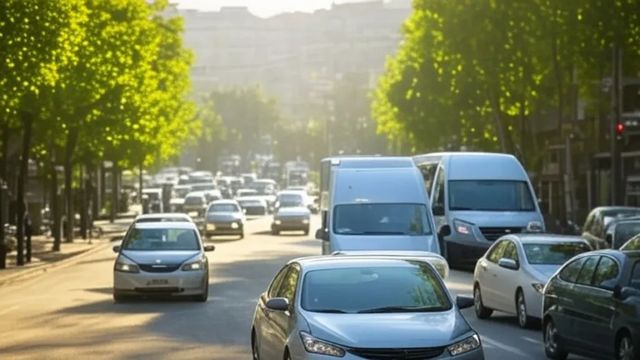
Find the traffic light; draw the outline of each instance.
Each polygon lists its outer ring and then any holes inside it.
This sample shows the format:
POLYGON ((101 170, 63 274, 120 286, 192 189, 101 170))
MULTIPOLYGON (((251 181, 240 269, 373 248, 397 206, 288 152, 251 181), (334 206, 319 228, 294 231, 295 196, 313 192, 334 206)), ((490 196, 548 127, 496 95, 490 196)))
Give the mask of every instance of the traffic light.
POLYGON ((625 126, 623 123, 619 122, 616 123, 616 128, 615 128, 617 136, 622 136, 624 134, 625 126))

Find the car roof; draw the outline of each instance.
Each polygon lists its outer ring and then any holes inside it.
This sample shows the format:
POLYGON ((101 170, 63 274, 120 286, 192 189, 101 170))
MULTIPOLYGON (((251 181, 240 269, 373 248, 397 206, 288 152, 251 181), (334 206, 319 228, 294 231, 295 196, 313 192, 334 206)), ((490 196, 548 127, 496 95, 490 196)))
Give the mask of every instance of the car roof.
POLYGON ((599 250, 584 253, 580 255, 608 255, 613 257, 617 259, 622 262, 627 258, 634 259, 640 259, 640 251, 636 250, 628 250, 624 251, 611 249, 605 249, 599 250))
POLYGON ((282 190, 284 191, 279 191, 277 194, 277 196, 284 195, 298 195, 302 196, 303 195, 302 190, 282 190))
POLYGON ((194 223, 190 222, 142 222, 140 223, 134 223, 134 227, 140 229, 192 229, 197 231, 198 229, 194 223))
POLYGON ((632 210, 640 211, 640 208, 636 207, 622 206, 600 206, 602 207, 597 207, 592 210, 591 212, 604 212, 604 213, 608 212, 621 211, 634 211, 632 210))
POLYGON ((140 219, 157 218, 180 218, 191 219, 191 217, 186 214, 182 213, 155 213, 151 214, 143 214, 139 215, 135 218, 136 220, 140 219))
POLYGON ((222 199, 220 200, 216 200, 211 202, 210 205, 227 204, 231 204, 236 205, 238 204, 236 200, 226 199, 222 199))
POLYGON ((528 233, 523 233, 519 234, 511 234, 504 237, 514 239, 519 242, 523 244, 538 244, 548 242, 558 243, 560 242, 587 243, 582 237, 578 236, 562 235, 550 234, 528 233))
POLYGON ((205 197, 205 191, 197 191, 193 192, 189 192, 186 196, 187 197, 205 197))
POLYGON ((362 267, 363 265, 370 266, 410 266, 409 262, 414 261, 421 261, 428 265, 427 261, 416 257, 406 256, 387 256, 381 255, 341 256, 326 255, 322 256, 316 256, 304 257, 291 260, 289 263, 299 263, 304 271, 330 269, 345 268, 362 267))

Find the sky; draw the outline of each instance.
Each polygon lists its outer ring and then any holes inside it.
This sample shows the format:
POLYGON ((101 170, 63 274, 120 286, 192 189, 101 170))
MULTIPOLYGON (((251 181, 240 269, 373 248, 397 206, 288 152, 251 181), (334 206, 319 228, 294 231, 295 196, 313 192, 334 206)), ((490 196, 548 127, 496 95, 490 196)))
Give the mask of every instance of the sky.
POLYGON ((216 11, 222 6, 247 6, 252 13, 258 16, 267 17, 280 13, 298 11, 311 12, 317 9, 323 8, 328 9, 334 1, 336 3, 360 2, 368 0, 276 0, 171 0, 172 3, 177 3, 179 9, 195 9, 203 11, 216 11))

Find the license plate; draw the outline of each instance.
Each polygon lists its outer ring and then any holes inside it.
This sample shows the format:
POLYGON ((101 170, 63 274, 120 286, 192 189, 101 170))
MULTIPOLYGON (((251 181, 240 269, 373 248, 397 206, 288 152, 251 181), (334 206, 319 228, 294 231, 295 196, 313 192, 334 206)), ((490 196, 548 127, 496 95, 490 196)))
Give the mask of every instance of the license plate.
POLYGON ((155 279, 148 281, 147 285, 168 285, 168 280, 162 279, 155 279))

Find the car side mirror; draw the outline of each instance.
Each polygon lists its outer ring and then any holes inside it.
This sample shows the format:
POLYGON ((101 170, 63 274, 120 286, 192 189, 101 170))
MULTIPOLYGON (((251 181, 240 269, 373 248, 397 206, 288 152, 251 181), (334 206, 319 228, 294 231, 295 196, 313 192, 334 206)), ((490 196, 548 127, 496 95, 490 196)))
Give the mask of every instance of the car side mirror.
POLYGON ((434 216, 444 216, 445 214, 445 212, 444 205, 440 204, 434 204, 432 207, 432 211, 434 216))
POLYGON ((315 234, 315 238, 319 240, 327 241, 329 240, 328 233, 322 228, 321 228, 317 230, 315 234))
POLYGON ((121 246, 120 245, 116 245, 115 247, 114 245, 112 249, 114 253, 119 253, 121 249, 121 246))
POLYGON ((451 235, 451 229, 450 225, 443 225, 439 228, 438 232, 438 236, 440 239, 444 239, 444 237, 451 235))
POLYGON ((289 308, 289 303, 288 299, 279 297, 277 298, 273 298, 269 299, 266 303, 266 307, 271 310, 278 311, 287 311, 289 308))
POLYGON ((205 245, 204 247, 204 251, 206 252, 210 252, 215 251, 215 245, 205 245))
POLYGON ((512 259, 505 258, 501 258, 498 262, 498 265, 503 268, 505 268, 511 270, 517 270, 519 267, 516 261, 512 259))
POLYGON ((474 306, 474 299, 471 297, 458 295, 457 297, 456 295, 456 304, 459 309, 464 309, 469 308, 474 306))

